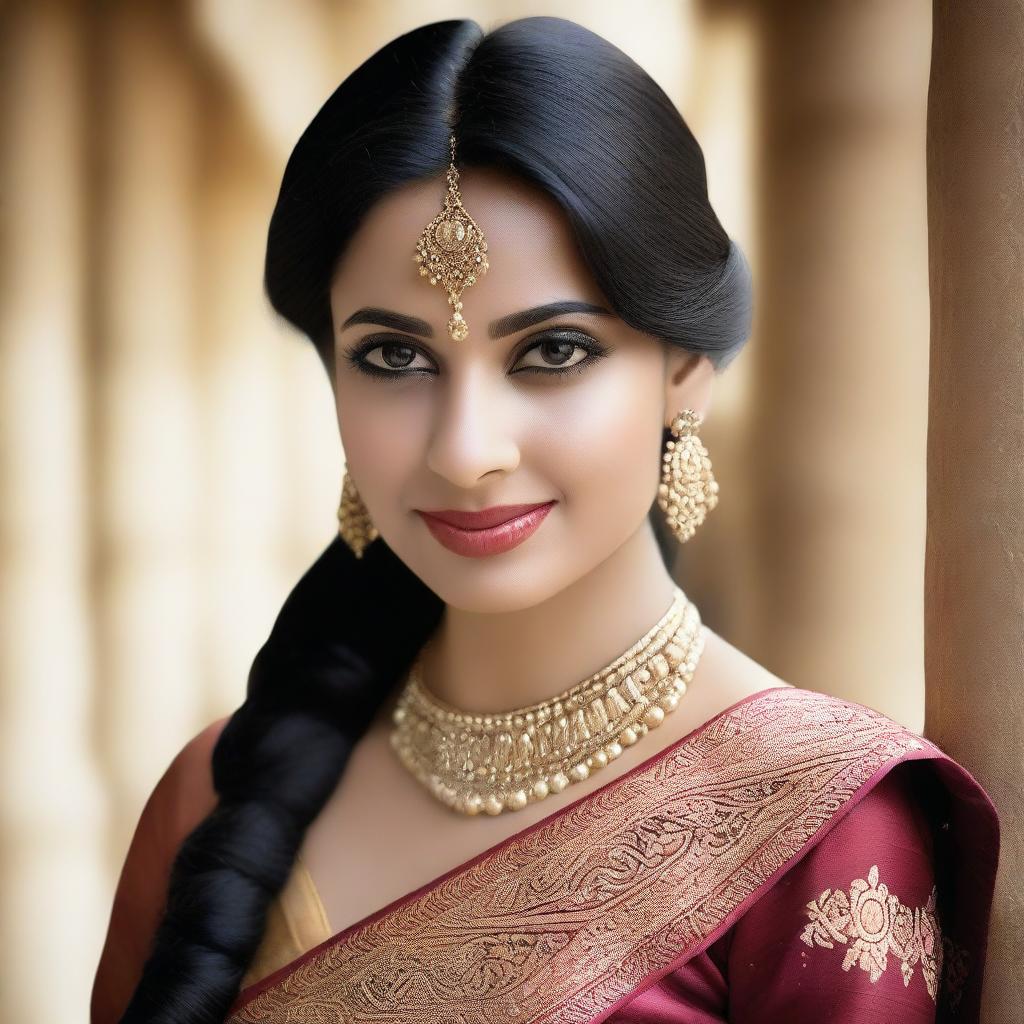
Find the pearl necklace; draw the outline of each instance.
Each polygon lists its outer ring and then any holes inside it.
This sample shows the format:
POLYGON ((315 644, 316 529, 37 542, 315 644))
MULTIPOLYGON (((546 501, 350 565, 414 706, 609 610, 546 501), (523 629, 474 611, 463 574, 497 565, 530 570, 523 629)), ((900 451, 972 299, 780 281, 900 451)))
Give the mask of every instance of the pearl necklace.
POLYGON ((391 743, 401 762, 434 796, 458 812, 469 815, 517 810, 584 779, 616 758, 674 710, 692 678, 705 644, 698 608, 676 586, 671 607, 643 638, 605 667, 560 695, 527 707, 496 714, 470 714, 451 707, 429 692, 422 682, 419 655, 410 670, 394 710, 391 743))

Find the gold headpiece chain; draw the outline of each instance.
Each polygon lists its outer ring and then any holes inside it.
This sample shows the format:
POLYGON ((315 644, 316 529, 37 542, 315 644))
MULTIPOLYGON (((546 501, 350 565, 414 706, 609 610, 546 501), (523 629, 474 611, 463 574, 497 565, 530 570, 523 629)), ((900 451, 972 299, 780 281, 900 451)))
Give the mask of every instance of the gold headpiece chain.
POLYGON ((448 322, 449 335, 455 340, 464 340, 468 335, 468 326, 462 314, 461 294, 464 288, 475 283, 488 269, 487 243, 479 227, 464 207, 458 185, 458 171, 455 165, 456 138, 453 132, 450 137, 451 161, 447 171, 447 189, 441 210, 423 230, 417 243, 414 258, 420 265, 418 274, 429 277, 430 285, 440 284, 446 291, 454 313, 448 322))

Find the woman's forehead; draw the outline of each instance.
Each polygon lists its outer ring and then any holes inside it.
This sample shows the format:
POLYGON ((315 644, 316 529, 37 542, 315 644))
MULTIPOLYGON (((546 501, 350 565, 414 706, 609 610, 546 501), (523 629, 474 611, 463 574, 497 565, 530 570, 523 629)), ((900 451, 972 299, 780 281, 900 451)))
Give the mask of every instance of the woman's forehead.
MULTIPOLYGON (((580 254, 567 216, 549 195, 517 178, 488 168, 470 168, 460 172, 459 186, 465 211, 475 220, 487 242, 489 270, 461 293, 462 309, 471 330, 508 313, 555 300, 574 299, 607 305, 580 254)), ((443 178, 410 184, 382 199, 371 209, 352 238, 337 267, 330 290, 336 322, 341 324, 358 307, 374 305, 402 311, 443 327, 451 313, 444 290, 421 276, 413 254, 421 231, 441 209, 445 182, 443 178)))

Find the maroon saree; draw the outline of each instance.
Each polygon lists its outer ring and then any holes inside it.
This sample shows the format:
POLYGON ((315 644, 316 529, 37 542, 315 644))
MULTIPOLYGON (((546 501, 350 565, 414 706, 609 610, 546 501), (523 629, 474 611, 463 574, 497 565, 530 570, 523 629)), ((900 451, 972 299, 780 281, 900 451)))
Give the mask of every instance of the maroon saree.
POLYGON ((659 1024, 861 1022, 978 1021, 989 915, 998 855, 999 824, 994 805, 973 777, 932 743, 866 706, 797 688, 776 687, 748 696, 630 771, 339 933, 240 993, 228 1015, 229 1024, 338 1024, 342 1022, 433 1022, 440 1024, 655 1022, 659 1024))

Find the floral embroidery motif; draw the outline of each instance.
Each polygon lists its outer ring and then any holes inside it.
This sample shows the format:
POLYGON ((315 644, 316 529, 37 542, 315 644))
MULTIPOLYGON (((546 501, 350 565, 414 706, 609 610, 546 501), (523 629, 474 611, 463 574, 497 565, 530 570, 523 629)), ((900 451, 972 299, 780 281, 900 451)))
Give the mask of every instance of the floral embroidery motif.
POLYGON ((918 963, 930 997, 935 1001, 944 958, 944 944, 936 909, 937 890, 934 885, 924 906, 913 908, 905 905, 880 881, 877 865, 871 865, 867 879, 859 878, 851 881, 849 893, 828 889, 805 906, 810 923, 805 926, 800 937, 806 945, 833 948, 835 943, 850 944, 841 967, 848 972, 854 963, 869 974, 871 983, 876 983, 887 968, 889 953, 898 958, 905 988, 909 984, 918 963))

